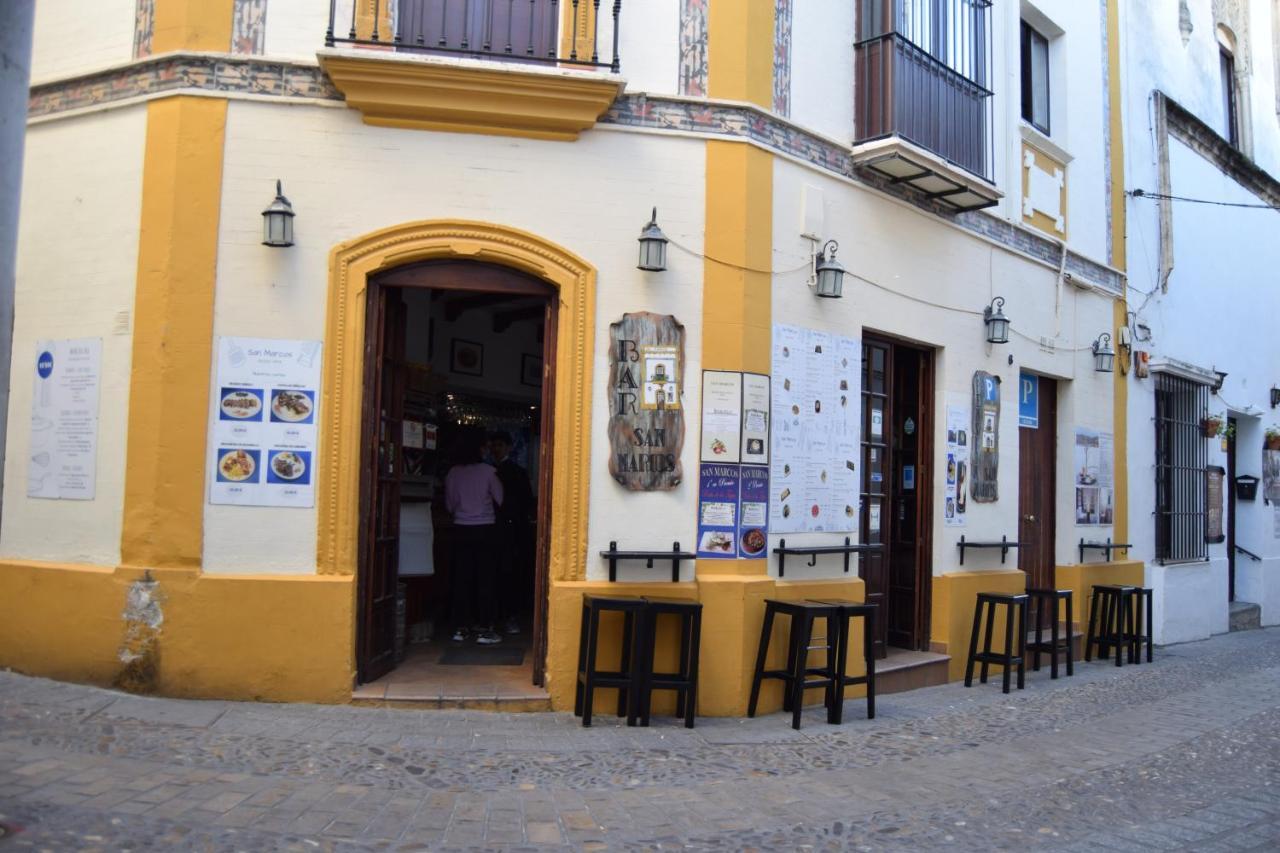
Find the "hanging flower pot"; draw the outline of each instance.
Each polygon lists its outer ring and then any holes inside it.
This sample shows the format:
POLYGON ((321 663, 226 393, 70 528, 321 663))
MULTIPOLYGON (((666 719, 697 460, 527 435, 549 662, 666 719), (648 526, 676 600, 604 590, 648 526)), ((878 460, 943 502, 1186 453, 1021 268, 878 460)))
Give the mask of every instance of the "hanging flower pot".
POLYGON ((1216 437, 1221 434, 1223 427, 1223 420, 1220 416, 1214 415, 1210 415, 1203 418, 1201 423, 1203 435, 1208 438, 1216 437))
POLYGON ((1266 430, 1264 434, 1264 448, 1268 450, 1280 450, 1280 428, 1272 428, 1266 430))

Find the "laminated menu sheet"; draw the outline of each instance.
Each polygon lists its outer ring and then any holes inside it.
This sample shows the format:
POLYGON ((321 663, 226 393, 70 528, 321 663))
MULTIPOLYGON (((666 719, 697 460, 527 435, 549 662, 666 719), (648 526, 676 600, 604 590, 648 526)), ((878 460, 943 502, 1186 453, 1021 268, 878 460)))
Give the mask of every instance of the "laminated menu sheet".
POLYGON ((321 364, 321 342, 223 337, 218 340, 217 371, 210 426, 210 503, 286 507, 314 507, 316 431, 321 364))
POLYGON ((93 500, 96 492, 96 447, 98 428, 102 341, 98 338, 38 341, 36 347, 26 494, 31 498, 93 500))
POLYGON ((769 511, 771 532, 852 532, 857 528, 859 503, 860 409, 861 344, 858 339, 810 329, 778 324, 773 327, 772 380, 773 421, 769 511))

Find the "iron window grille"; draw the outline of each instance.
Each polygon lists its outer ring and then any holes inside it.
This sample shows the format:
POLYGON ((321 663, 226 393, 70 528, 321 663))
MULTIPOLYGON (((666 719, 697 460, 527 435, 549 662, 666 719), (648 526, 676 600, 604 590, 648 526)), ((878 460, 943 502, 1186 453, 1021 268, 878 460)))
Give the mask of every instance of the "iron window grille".
POLYGON ((1155 440, 1156 454, 1155 559, 1161 563, 1187 562, 1207 559, 1205 479, 1208 442, 1203 432, 1202 418, 1208 407, 1209 386, 1165 373, 1155 373, 1155 440))

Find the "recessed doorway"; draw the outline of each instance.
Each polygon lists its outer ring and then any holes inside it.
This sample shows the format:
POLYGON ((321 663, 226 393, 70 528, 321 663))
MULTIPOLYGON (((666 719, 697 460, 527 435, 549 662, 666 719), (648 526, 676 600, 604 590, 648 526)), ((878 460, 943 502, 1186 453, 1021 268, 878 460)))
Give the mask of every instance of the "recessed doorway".
POLYGON ((544 699, 548 538, 557 299, 552 285, 498 265, 452 261, 419 264, 393 270, 370 279, 367 297, 357 635, 357 698, 458 702, 544 699))
MULTIPOLYGON (((1019 494, 1018 558, 1019 568, 1025 575, 1028 589, 1056 589, 1056 516, 1057 382, 1047 377, 1023 373, 1019 381, 1019 397, 1020 411, 1035 411, 1034 416, 1024 417, 1020 414, 1019 439, 1019 494)), ((1097 477, 1096 473, 1076 472, 1077 476, 1097 477)))

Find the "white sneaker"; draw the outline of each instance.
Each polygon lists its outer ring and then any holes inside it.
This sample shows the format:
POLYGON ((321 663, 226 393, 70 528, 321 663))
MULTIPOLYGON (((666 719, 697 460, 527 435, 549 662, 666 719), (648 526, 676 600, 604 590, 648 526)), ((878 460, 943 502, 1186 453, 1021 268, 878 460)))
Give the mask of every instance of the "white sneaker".
POLYGON ((475 642, 480 645, 495 645, 502 643, 502 638, 495 632, 491 630, 487 630, 480 633, 475 642))
POLYGON ((507 620, 504 627, 504 633, 508 635, 516 635, 520 633, 521 629, 518 621, 513 617, 507 620))
POLYGON ((467 632, 463 629, 460 628, 455 631, 452 636, 452 642, 459 643, 464 642, 467 638, 467 632))

